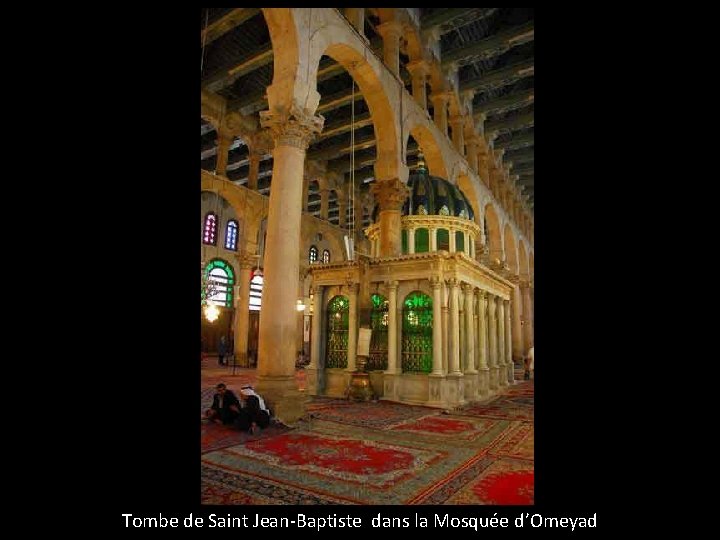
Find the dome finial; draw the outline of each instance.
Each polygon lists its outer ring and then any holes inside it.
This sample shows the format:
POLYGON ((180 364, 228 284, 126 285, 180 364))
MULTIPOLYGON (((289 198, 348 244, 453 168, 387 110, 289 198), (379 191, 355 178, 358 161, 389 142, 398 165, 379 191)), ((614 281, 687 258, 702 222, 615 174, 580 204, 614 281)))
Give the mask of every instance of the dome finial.
POLYGON ((426 167, 423 153, 420 151, 418 154, 418 160, 416 165, 418 173, 419 172, 427 173, 427 169, 426 167))

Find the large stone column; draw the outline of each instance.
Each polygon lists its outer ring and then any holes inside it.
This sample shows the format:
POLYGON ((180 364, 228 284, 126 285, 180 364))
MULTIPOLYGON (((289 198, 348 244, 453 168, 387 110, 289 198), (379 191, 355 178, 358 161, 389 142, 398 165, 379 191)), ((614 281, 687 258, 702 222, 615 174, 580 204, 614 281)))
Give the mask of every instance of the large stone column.
POLYGON ((386 257, 397 256, 401 254, 401 208, 409 194, 409 190, 405 184, 398 179, 378 180, 372 185, 371 190, 380 207, 379 217, 380 233, 380 257, 386 257))
MULTIPOLYGON (((255 151, 251 148, 248 155, 249 163, 249 169, 247 187, 249 189, 256 191, 258 188, 259 168, 262 155, 260 152, 255 151)), ((300 170, 300 176, 302 173, 300 170)))
POLYGON ((476 136, 471 136, 466 140, 467 156, 467 161, 469 166, 473 171, 478 172, 478 159, 477 152, 478 142, 476 136))
POLYGON ((494 295, 488 293, 488 334, 489 354, 488 358, 489 362, 490 374, 489 386, 491 390, 498 390, 498 354, 497 339, 496 300, 494 295))
POLYGON ((330 189, 321 189, 320 192, 321 201, 320 214, 320 218, 324 220, 328 220, 329 210, 329 197, 330 189))
POLYGON ((364 30, 365 8, 345 8, 344 12, 346 17, 351 24, 358 32, 361 36, 365 37, 364 30))
POLYGON ((459 284, 457 279, 453 279, 449 280, 450 292, 450 329, 451 353, 449 361, 450 374, 455 375, 461 375, 460 364, 460 358, 459 314, 459 284))
POLYGON ((217 143, 216 166, 215 170, 217 175, 224 176, 226 175, 227 166, 229 157, 229 151, 235 136, 223 129, 217 131, 217 143))
POLYGON ((265 266, 262 313, 259 332, 258 390, 279 419, 286 423, 294 423, 304 414, 304 403, 295 381, 295 349, 297 326, 296 304, 299 274, 302 184, 306 151, 311 138, 322 129, 324 119, 297 111, 292 113, 263 111, 261 115, 261 124, 271 130, 274 141, 273 188, 270 193, 267 223, 267 236, 264 259, 265 266))
POLYGON ((358 312, 358 300, 357 298, 358 284, 352 284, 348 286, 349 311, 348 330, 348 340, 347 363, 346 370, 353 373, 356 369, 357 336, 358 332, 357 316, 358 312))
POLYGON ((406 67, 411 75, 412 81, 412 91, 413 97, 423 110, 427 110, 426 83, 428 73, 430 68, 427 62, 423 60, 416 60, 407 64, 406 67))
POLYGON ((306 368, 307 390, 310 395, 318 395, 318 371, 325 367, 320 358, 320 352, 322 348, 322 321, 324 301, 324 295, 325 287, 321 286, 313 286, 313 307, 310 363, 306 368))
POLYGON ((514 365, 512 357, 512 348, 513 350, 511 331, 511 304, 509 300, 504 300, 505 324, 505 360, 507 372, 507 379, 509 384, 514 383, 514 365))
POLYGON ((497 307, 497 315, 498 359, 497 363, 499 368, 498 375, 498 382, 500 386, 507 386, 507 373, 505 357, 506 354, 505 349, 505 311, 504 300, 500 297, 496 297, 497 307))
POLYGON ((453 144, 460 155, 465 156, 464 130, 464 118, 460 115, 456 115, 450 118, 450 122, 452 129, 452 138, 453 144))
POLYGON ((249 314, 249 294, 252 269, 254 265, 255 259, 249 256, 250 254, 243 252, 238 261, 240 266, 238 296, 236 307, 236 325, 234 333, 235 337, 234 344, 236 361, 239 366, 248 367, 248 362, 247 356, 248 338, 249 314))
POLYGON ((484 291, 478 291, 478 300, 477 304, 478 320, 478 343, 479 375, 478 392, 481 397, 487 397, 489 392, 489 377, 488 354, 487 303, 487 293, 484 291))
POLYGON ((402 25, 397 21, 389 21, 378 26, 377 29, 383 40, 383 56, 384 62, 393 74, 399 77, 399 64, 400 38, 402 34, 402 25))
POLYGON ((532 347, 534 342, 533 329, 533 316, 532 305, 531 288, 529 282, 521 282, 523 310, 524 326, 524 338, 525 354, 532 347))
POLYGON ((431 101, 433 102, 434 114, 434 121, 443 135, 447 136, 447 129, 448 125, 447 114, 447 105, 450 97, 450 93, 446 92, 435 94, 434 92, 431 96, 431 101))

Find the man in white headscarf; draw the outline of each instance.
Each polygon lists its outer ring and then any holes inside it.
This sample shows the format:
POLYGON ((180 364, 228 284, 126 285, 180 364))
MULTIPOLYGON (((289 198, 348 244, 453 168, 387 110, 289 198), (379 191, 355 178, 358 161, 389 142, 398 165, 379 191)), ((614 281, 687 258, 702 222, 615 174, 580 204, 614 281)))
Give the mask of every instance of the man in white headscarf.
POLYGON ((260 428, 266 428, 270 422, 270 412, 261 396, 255 392, 253 388, 249 385, 245 385, 240 389, 240 394, 243 404, 243 412, 241 421, 239 423, 241 429, 247 429, 251 434, 256 432, 260 428))

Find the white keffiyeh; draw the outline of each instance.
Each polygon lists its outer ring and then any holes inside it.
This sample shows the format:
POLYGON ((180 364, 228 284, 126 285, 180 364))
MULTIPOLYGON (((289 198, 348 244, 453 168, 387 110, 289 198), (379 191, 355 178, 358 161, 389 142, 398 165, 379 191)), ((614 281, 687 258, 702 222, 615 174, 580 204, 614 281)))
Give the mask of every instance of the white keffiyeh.
POLYGON ((269 413, 269 411, 267 408, 263 399, 260 395, 256 393, 252 387, 248 386, 243 386, 240 391, 244 396, 255 396, 258 398, 259 404, 260 409, 269 413))

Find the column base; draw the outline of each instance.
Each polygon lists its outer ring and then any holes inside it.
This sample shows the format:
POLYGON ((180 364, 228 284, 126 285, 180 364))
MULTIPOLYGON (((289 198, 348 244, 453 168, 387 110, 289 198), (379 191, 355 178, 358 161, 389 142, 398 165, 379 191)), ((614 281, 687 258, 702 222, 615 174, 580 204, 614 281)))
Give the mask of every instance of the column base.
POLYGON ((489 377, 489 386, 490 390, 497 390, 499 387, 499 366, 493 366, 489 368, 490 379, 489 377))
POLYGON ((457 407, 466 403, 464 395, 464 376, 461 372, 460 374, 450 374, 446 376, 445 393, 444 397, 446 402, 452 407, 457 407))
POLYGON ((503 363, 498 366, 498 382, 501 387, 506 386, 508 385, 507 376, 507 367, 505 363, 503 363))
POLYGON ((484 399, 490 396, 489 389, 489 381, 490 377, 489 372, 490 372, 489 368, 481 368, 478 374, 478 379, 477 394, 479 399, 484 399))
POLYGON ((349 399, 356 401, 369 401, 375 398, 375 394, 372 387, 369 374, 365 372, 355 372, 351 374, 351 378, 349 390, 349 399))
POLYGON ((508 384, 510 385, 514 385, 516 381, 515 380, 515 367, 514 362, 510 362, 507 366, 507 374, 508 384))
POLYGON ((319 395, 318 390, 318 368, 307 367, 305 368, 306 380, 306 391, 308 395, 319 395))
POLYGON ((394 401, 399 401, 399 395, 400 375, 402 374, 396 373, 388 373, 386 372, 383 377, 383 397, 380 399, 394 401))
POLYGON ((258 377, 257 391, 263 398, 266 404, 272 411, 276 419, 287 425, 293 424, 305 415, 306 404, 307 400, 307 394, 298 390, 296 381, 293 376, 283 376, 271 377, 273 376, 258 377))
POLYGON ((478 384, 479 376, 478 372, 473 370, 465 372, 464 377, 464 397, 466 401, 474 401, 478 399, 478 384))

